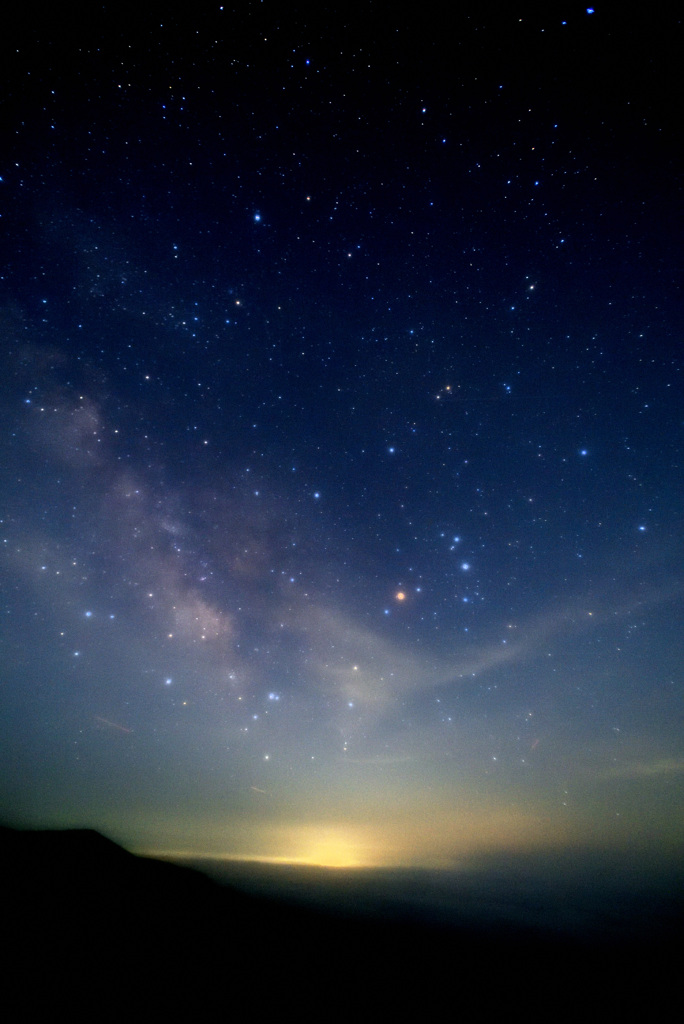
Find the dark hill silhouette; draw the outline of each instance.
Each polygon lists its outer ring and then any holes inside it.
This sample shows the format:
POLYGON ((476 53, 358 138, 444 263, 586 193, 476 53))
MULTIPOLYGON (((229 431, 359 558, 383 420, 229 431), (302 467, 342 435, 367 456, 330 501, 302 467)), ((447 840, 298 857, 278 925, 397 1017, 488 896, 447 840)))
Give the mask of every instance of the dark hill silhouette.
POLYGON ((681 946, 678 922, 643 940, 583 940, 526 927, 464 928, 428 925, 396 916, 391 920, 326 912, 252 896, 214 882, 192 869, 132 855, 94 831, 28 832, 0 829, 3 875, 3 929, 8 950, 3 960, 5 1019, 43 1020, 58 1015, 73 1020, 265 1020, 275 1014, 319 1021, 409 1019, 432 1020, 447 1016, 466 1021, 488 1020, 502 1013, 563 1020, 572 1012, 632 1016, 642 1004, 654 1020, 675 990, 681 946))

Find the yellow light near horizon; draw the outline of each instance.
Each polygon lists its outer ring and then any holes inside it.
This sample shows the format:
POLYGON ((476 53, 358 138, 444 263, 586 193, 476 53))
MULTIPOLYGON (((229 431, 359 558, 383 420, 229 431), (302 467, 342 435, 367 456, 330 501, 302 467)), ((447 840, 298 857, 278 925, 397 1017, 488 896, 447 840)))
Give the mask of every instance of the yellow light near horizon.
POLYGON ((576 844, 580 837, 574 824, 551 815, 542 807, 523 808, 492 800, 480 803, 465 802, 450 807, 440 800, 427 797, 419 806, 396 807, 391 815, 381 808, 368 808, 353 820, 336 820, 276 822, 246 818, 231 822, 228 836, 222 827, 213 837, 211 826, 200 844, 196 829, 182 851, 175 847, 176 855, 215 857, 228 861, 256 862, 335 869, 425 868, 448 869, 476 864, 493 855, 540 852, 576 844))
POLYGON ((388 865, 385 853, 386 842, 383 834, 363 823, 350 824, 339 822, 276 824, 271 825, 245 821, 240 829, 235 829, 234 836, 239 841, 230 844, 233 849, 220 848, 217 842, 212 842, 210 848, 199 849, 191 843, 183 847, 155 851, 143 850, 146 855, 162 855, 172 857, 215 857, 227 861, 341 869, 383 867, 388 865))
POLYGON ((316 866, 336 868, 345 868, 366 866, 360 854, 359 844, 348 831, 338 826, 326 826, 313 829, 305 829, 301 839, 302 845, 301 851, 297 856, 298 862, 316 866))

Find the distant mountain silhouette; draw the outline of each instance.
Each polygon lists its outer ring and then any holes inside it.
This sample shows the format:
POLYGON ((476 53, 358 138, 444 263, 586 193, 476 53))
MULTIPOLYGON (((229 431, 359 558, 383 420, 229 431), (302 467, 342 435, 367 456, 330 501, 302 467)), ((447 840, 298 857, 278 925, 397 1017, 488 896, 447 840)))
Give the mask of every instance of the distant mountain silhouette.
POLYGON ((94 831, 24 832, 1 828, 0 839, 3 890, 3 932, 8 952, 3 955, 4 1019, 42 1021, 57 1015, 72 1020, 264 1020, 284 1014, 297 1021, 435 1020, 445 1015, 461 1021, 490 1020, 496 1014, 563 1019, 571 1012, 633 1015, 642 1004, 653 1020, 676 992, 681 946, 678 922, 643 941, 591 942, 521 927, 472 929, 431 926, 406 919, 379 919, 301 908, 245 894, 188 868, 132 855, 94 831))

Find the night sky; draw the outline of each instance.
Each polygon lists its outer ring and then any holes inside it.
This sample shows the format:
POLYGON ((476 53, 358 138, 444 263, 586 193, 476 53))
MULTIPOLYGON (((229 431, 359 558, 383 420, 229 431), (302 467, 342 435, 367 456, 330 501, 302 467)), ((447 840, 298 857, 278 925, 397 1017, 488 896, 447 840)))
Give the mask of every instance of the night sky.
POLYGON ((682 209, 680 27, 667 5, 496 4, 419 6, 408 16, 397 6, 268 3, 189 5, 182 14, 124 16, 116 5, 92 6, 68 32, 60 16, 29 11, 4 39, 1 65, 1 558, 0 818, 9 825, 96 827, 132 849, 334 865, 454 866, 493 856, 585 850, 676 857, 684 843, 684 693, 682 631, 682 209))

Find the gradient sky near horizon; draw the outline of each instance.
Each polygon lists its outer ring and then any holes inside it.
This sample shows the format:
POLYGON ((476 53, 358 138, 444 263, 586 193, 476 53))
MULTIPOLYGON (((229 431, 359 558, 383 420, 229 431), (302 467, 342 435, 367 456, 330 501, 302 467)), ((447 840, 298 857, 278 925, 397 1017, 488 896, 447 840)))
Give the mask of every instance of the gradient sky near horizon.
POLYGON ((682 193, 679 24, 668 9, 484 3, 446 15, 441 4, 404 15, 394 5, 312 11, 300 3, 200 7, 127 21, 115 9, 94 7, 67 38, 56 14, 25 21, 3 40, 0 321, 2 345, 0 815, 10 825, 95 827, 134 849, 330 864, 448 866, 494 853, 589 848, 681 853, 684 836, 684 692, 682 635, 682 193))

